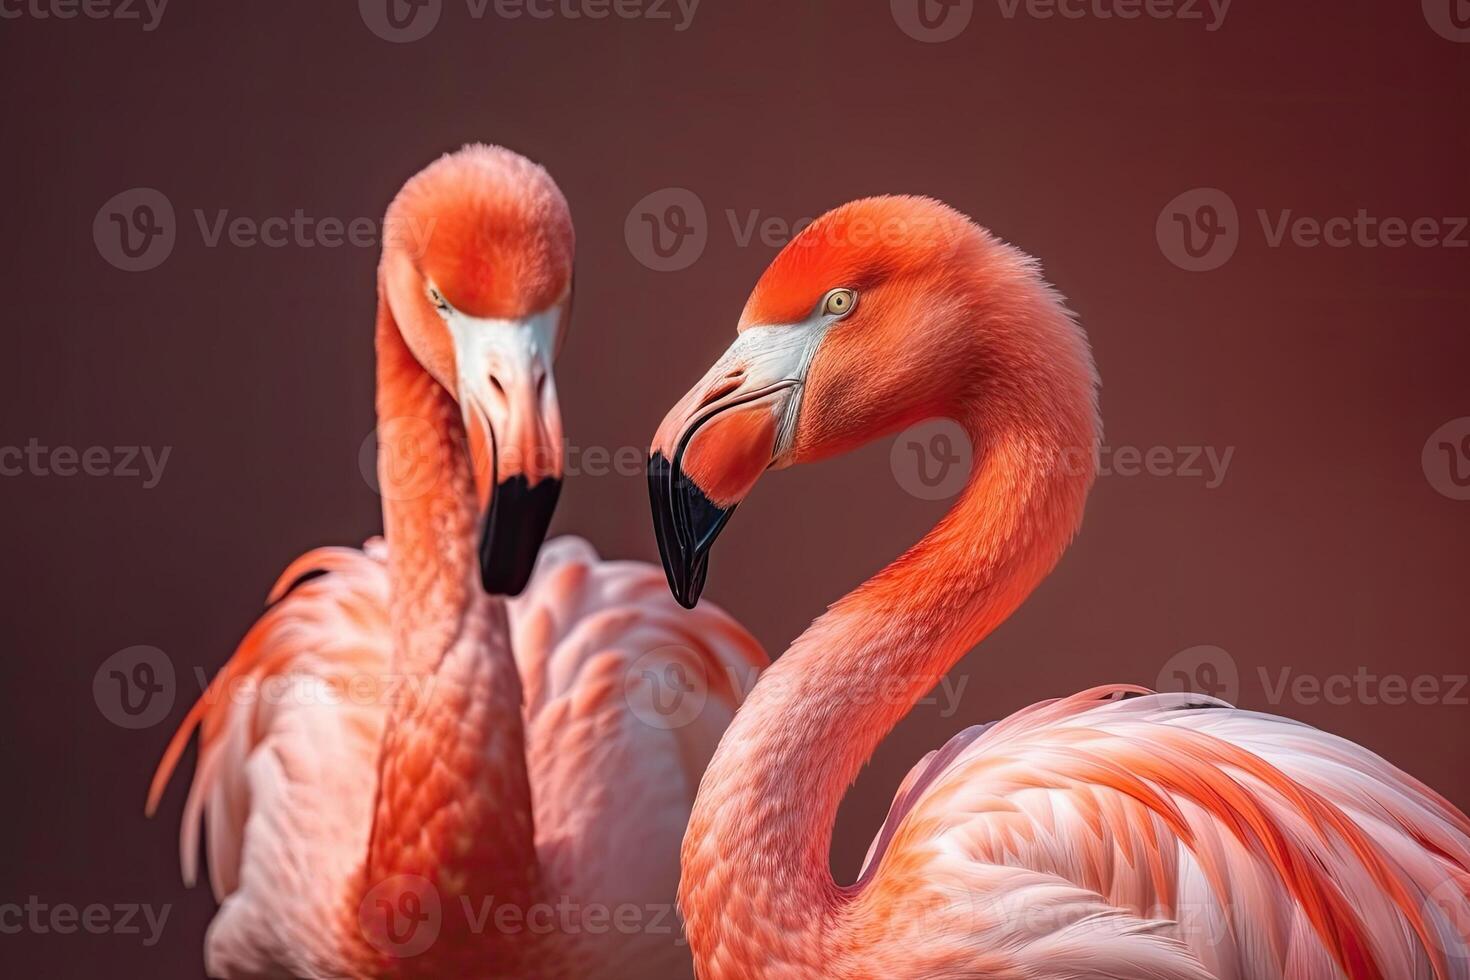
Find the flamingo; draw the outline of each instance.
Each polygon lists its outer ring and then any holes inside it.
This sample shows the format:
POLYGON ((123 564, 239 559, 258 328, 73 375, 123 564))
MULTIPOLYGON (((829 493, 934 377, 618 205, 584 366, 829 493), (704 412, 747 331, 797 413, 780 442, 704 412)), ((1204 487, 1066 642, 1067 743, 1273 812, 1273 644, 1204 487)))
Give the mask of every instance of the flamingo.
POLYGON ((184 812, 179 848, 186 883, 196 879, 201 819, 206 823, 210 882, 220 906, 206 936, 206 969, 218 977, 626 977, 690 975, 674 904, 678 847, 698 778, 740 693, 722 679, 766 663, 758 645, 722 612, 691 619, 668 597, 657 567, 601 560, 586 542, 562 537, 537 554, 557 497, 562 467, 560 419, 550 364, 569 317, 574 233, 565 199, 545 169, 506 149, 474 144, 434 162, 407 183, 388 209, 378 281, 377 405, 385 537, 363 547, 314 549, 289 566, 271 593, 267 610, 188 714, 157 769, 146 806, 151 815, 195 728, 200 730, 199 760, 184 812), (681 695, 702 699, 703 711, 686 725, 661 724, 656 704, 666 672, 678 668, 681 695))
POLYGON ((963 731, 908 772, 853 884, 835 883, 828 857, 838 801, 883 737, 959 658, 1011 614, 1052 568, 1079 527, 1099 438, 1095 370, 1086 337, 1031 259, 951 208, 927 198, 879 197, 837 207, 795 237, 764 272, 745 306, 733 345, 662 421, 652 445, 649 474, 655 524, 671 590, 688 607, 701 596, 712 543, 764 470, 820 460, 934 416, 955 420, 973 441, 975 463, 949 514, 904 555, 830 608, 755 683, 707 767, 683 843, 680 902, 697 971, 704 980, 739 977, 1264 978, 1470 978, 1470 821, 1437 793, 1364 748, 1304 725, 1196 696, 1109 686, 1034 705, 1000 721, 963 731))

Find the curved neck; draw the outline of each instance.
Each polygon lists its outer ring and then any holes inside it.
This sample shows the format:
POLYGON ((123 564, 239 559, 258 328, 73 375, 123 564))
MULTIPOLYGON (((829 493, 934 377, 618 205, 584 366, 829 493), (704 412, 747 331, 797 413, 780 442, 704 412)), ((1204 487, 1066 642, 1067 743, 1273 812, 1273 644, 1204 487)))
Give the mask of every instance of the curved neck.
POLYGON ((479 585, 474 543, 478 517, 462 416, 455 401, 417 362, 401 338, 380 285, 377 334, 379 470, 391 586, 394 696, 380 749, 378 792, 362 891, 400 880, 410 889, 423 886, 400 875, 426 880, 436 889, 443 912, 440 936, 429 951, 411 961, 415 969, 454 969, 446 959, 466 952, 494 963, 495 929, 471 935, 472 918, 463 914, 461 896, 473 907, 493 895, 497 904, 528 906, 538 898, 539 869, 534 846, 530 790, 526 769, 520 681, 510 648, 504 600, 485 595, 479 585))
POLYGON ((702 962, 717 948, 720 962, 741 962, 742 931, 720 921, 757 895, 788 908, 790 931, 763 930, 747 964, 786 960, 819 970, 827 953, 820 933, 856 890, 836 885, 829 871, 831 838, 840 800, 882 739, 960 658, 1014 611, 1054 565, 1078 527, 1093 472, 1097 433, 1094 374, 1082 334, 1040 280, 1028 276, 1004 296, 967 309, 967 318, 985 317, 987 335, 1012 333, 1012 348, 1029 354, 1006 360, 1006 345, 973 354, 972 370, 958 372, 945 410, 970 434, 976 463, 954 508, 921 542, 821 616, 759 680, 722 741, 699 791, 684 849, 683 901, 691 945, 702 962), (771 936, 784 935, 785 950, 772 950, 771 936))

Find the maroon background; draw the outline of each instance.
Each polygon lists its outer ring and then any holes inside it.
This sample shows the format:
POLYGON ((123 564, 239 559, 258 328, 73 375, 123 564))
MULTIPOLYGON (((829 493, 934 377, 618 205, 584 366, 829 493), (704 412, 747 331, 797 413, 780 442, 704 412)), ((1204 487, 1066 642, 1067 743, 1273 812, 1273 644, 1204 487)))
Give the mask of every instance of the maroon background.
MULTIPOLYGON (((471 139, 502 142, 546 162, 572 202, 580 240, 577 319, 558 372, 568 434, 577 446, 645 446, 662 414, 728 343, 742 300, 773 250, 735 244, 724 210, 799 219, 868 192, 922 192, 947 200, 1037 256, 1074 304, 1096 347, 1110 444, 1237 448, 1222 488, 1185 478, 1106 477, 1096 489, 1083 536, 1036 598, 955 672, 969 684, 954 718, 921 706, 885 744, 844 805, 833 859, 849 879, 907 766, 958 728, 1103 681, 1153 683, 1174 652, 1206 642, 1227 648, 1241 669, 1240 703, 1290 715, 1358 740, 1470 807, 1465 705, 1269 704, 1257 672, 1465 674, 1464 620, 1470 505, 1437 494, 1421 471, 1420 448, 1441 423, 1469 414, 1466 249, 1267 248, 1254 211, 1413 217, 1470 214, 1465 107, 1470 51, 1431 32, 1416 3, 1287 4, 1237 0, 1216 33, 1197 22, 1004 19, 990 0, 956 41, 922 45, 898 30, 886 4, 704 1, 689 31, 649 21, 471 21, 457 0, 429 39, 394 46, 367 31, 353 3, 175 4, 154 33, 117 21, 0 21, 5 379, 0 395, 5 444, 173 446, 158 488, 119 478, 0 478, 5 534, 3 640, 5 834, 0 901, 175 903, 161 943, 145 949, 137 936, 0 935, 0 960, 12 975, 198 976, 211 896, 180 885, 175 840, 183 789, 176 785, 157 821, 141 817, 146 778, 194 691, 193 670, 222 664, 283 565, 310 545, 356 542, 379 529, 378 500, 359 472, 358 450, 372 429, 373 248, 204 248, 190 212, 378 218, 401 181, 438 153, 471 139), (179 244, 158 270, 128 275, 102 261, 90 235, 94 213, 112 195, 136 185, 160 188, 179 211, 179 244), (1175 194, 1204 185, 1227 190, 1246 224, 1238 253, 1218 272, 1184 273, 1160 254, 1154 220, 1175 194), (137 643, 163 648, 181 673, 170 721, 140 732, 110 725, 91 698, 92 673, 111 653, 137 643), (695 190, 710 212, 710 246, 690 269, 665 275, 642 266, 624 243, 624 220, 635 201, 668 185, 695 190)), ((718 545, 709 591, 778 653, 820 610, 918 537, 944 506, 914 500, 893 479, 885 443, 843 460, 765 480, 718 545)), ((655 558, 642 478, 571 479, 554 529, 587 535, 606 555, 655 558)))

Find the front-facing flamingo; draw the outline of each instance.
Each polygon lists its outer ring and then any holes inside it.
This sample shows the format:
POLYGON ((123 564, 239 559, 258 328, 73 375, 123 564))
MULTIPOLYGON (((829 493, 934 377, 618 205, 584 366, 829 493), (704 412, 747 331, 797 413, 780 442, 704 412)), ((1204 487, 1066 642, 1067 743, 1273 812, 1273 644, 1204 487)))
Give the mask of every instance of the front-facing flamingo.
POLYGON ((711 542, 764 469, 824 458, 931 417, 953 418, 973 440, 975 465, 953 509, 923 540, 817 620, 757 683, 722 740, 700 788, 682 853, 681 906, 701 977, 1277 978, 1470 977, 1470 823, 1447 800, 1367 750, 1305 726, 1199 697, 1111 687, 1033 706, 993 725, 969 729, 919 763, 904 781, 855 884, 837 885, 829 871, 829 846, 839 800, 881 739, 944 672, 1015 609, 1051 569, 1080 525, 1099 435, 1093 362, 1084 336, 1031 260, 947 207, 923 198, 879 198, 852 203, 821 217, 785 248, 755 287, 731 349, 665 418, 649 466, 655 520, 671 588, 686 607, 699 599, 711 542))
POLYGON ((721 612, 693 621, 669 599, 656 568, 603 562, 579 539, 553 541, 532 570, 557 497, 563 447, 551 362, 569 314, 574 234, 564 198, 544 169, 505 149, 473 145, 441 159, 408 182, 389 209, 378 286, 378 413, 385 542, 312 551, 286 569, 264 614, 185 720, 155 776, 148 803, 152 812, 195 726, 201 731, 198 767, 184 813, 181 855, 187 881, 196 878, 200 817, 207 822, 210 879, 221 906, 205 941, 207 971, 217 977, 634 977, 690 974, 674 904, 678 847, 700 773, 734 707, 739 687, 696 688, 704 678, 756 670, 765 660, 757 645, 721 612), (662 724, 655 697, 668 672, 677 671, 681 695, 705 700, 706 713, 686 725, 662 724))

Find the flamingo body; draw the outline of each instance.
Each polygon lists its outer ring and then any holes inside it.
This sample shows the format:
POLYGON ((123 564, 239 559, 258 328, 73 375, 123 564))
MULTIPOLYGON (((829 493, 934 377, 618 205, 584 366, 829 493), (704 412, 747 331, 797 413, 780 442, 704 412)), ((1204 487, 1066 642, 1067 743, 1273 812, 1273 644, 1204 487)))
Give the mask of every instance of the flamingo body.
POLYGON ((1351 742, 1301 724, 1194 696, 1105 687, 1033 707, 992 725, 967 731, 921 762, 904 782, 859 879, 851 920, 884 927, 879 942, 850 935, 852 964, 891 964, 889 975, 1084 976, 1210 977, 1465 976, 1461 927, 1470 861, 1470 822, 1430 789, 1351 742), (965 940, 948 946, 921 942, 937 930, 965 940))
POLYGON ((1216 980, 1470 978, 1470 820, 1428 787, 1361 747, 1302 725, 1192 696, 1110 687, 1031 707, 995 724, 965 731, 908 773, 855 884, 839 885, 830 874, 831 835, 841 797, 886 734, 955 663, 1017 609, 1054 566, 1080 526, 1100 440, 1096 374, 1087 339, 1032 260, 946 206, 924 198, 884 197, 845 204, 812 223, 773 260, 746 305, 735 344, 671 411, 655 436, 649 474, 656 528, 671 590, 690 607, 703 589, 710 546, 763 471, 828 457, 939 415, 961 427, 973 445, 973 466, 950 511, 921 541, 818 618, 758 680, 722 739, 700 788, 683 846, 680 898, 698 971, 705 978, 1006 978, 1010 980, 1216 980))
MULTIPOLYGON (((729 679, 754 677, 766 657, 746 632, 713 606, 693 616, 673 603, 658 569, 640 562, 603 562, 582 539, 563 538, 546 544, 527 590, 509 604, 513 647, 525 681, 525 718, 537 848, 548 878, 548 921, 572 925, 551 976, 625 977, 686 975, 689 965, 673 900, 678 875, 678 847, 701 772, 737 705, 740 686, 729 679), (680 663, 704 708, 690 725, 658 727, 645 672, 657 675, 670 663, 680 663)), ((271 604, 181 726, 153 784, 152 809, 197 724, 200 736, 199 760, 184 812, 179 854, 187 883, 196 880, 202 817, 212 889, 221 904, 206 941, 206 964, 211 977, 336 976, 359 957, 363 939, 350 902, 364 860, 377 788, 380 744, 392 701, 425 680, 394 675, 387 623, 389 583, 385 544, 376 538, 362 549, 324 548, 305 554, 288 568, 271 593, 271 604)), ((470 914, 494 913, 487 896, 471 896, 470 914)), ((444 894, 441 915, 464 914, 455 896, 444 894)))
POLYGON ((179 840, 185 878, 196 878, 201 822, 206 832, 211 884, 221 907, 206 937, 206 966, 219 977, 642 977, 649 968, 674 977, 691 968, 674 905, 677 848, 700 773, 750 676, 766 662, 756 642, 721 612, 689 617, 658 586, 658 570, 634 563, 602 562, 586 543, 563 538, 536 559, 559 492, 563 444, 551 363, 569 318, 574 237, 567 203, 545 169, 503 148, 475 145, 442 157, 408 182, 390 207, 384 226, 419 233, 386 235, 378 274, 377 411, 384 536, 361 549, 317 549, 294 562, 271 593, 271 604, 186 718, 165 754, 149 793, 151 813, 196 728, 201 748, 179 840), (670 724, 657 712, 672 674, 703 713, 670 724))
POLYGON ((768 662, 758 643, 728 615, 714 608, 709 618, 693 619, 671 599, 658 568, 641 562, 600 560, 590 545, 578 538, 562 537, 544 547, 529 589, 510 603, 512 646, 524 685, 528 764, 531 768, 537 847, 551 894, 572 898, 586 977, 687 977, 691 968, 675 903, 679 871, 678 849, 703 771, 745 691, 768 662))
POLYGON ((329 548, 309 552, 288 568, 272 591, 271 604, 194 707, 172 741, 150 791, 149 810, 153 811, 196 726, 199 732, 198 762, 185 807, 180 836, 180 859, 186 883, 196 882, 203 823, 211 888, 220 906, 206 937, 205 966, 212 977, 326 976, 357 959, 358 938, 343 933, 350 921, 344 911, 366 851, 373 810, 379 750, 389 702, 385 697, 350 698, 339 684, 360 676, 385 685, 392 682, 392 651, 387 624, 388 579, 376 540, 365 549, 329 548), (326 570, 285 594, 300 574, 326 570), (285 696, 255 697, 267 684, 285 696))

